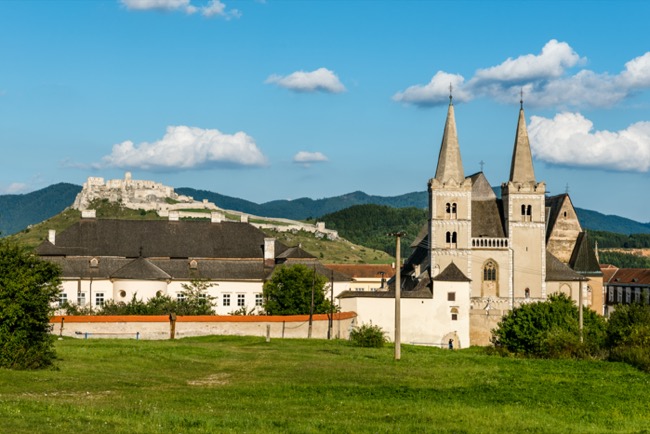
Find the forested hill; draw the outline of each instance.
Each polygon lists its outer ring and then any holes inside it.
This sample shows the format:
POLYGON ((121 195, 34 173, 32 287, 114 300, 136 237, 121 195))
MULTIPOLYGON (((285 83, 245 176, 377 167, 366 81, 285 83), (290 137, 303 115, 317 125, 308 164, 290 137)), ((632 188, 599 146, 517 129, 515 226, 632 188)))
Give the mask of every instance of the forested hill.
POLYGON ((384 251, 394 256, 396 244, 395 238, 386 234, 401 231, 406 232, 401 241, 401 252, 402 258, 406 258, 412 251, 411 244, 427 220, 427 210, 413 207, 403 208, 395 208, 383 205, 368 204, 353 206, 340 211, 322 216, 319 220, 324 221, 327 227, 337 230, 341 236, 357 244, 384 251))
POLYGON ((319 199, 302 198, 291 200, 275 200, 260 204, 203 190, 197 190, 190 188, 177 188, 176 193, 192 196, 196 200, 207 199, 222 208, 244 212, 265 217, 276 217, 300 220, 311 218, 319 218, 326 214, 336 212, 355 205, 371 204, 384 205, 396 208, 414 207, 425 209, 428 205, 427 192, 415 192, 397 196, 389 197, 369 195, 360 191, 334 197, 319 199))
POLYGON ((10 195, 0 195, 0 236, 10 235, 24 229, 30 225, 38 223, 51 217, 61 212, 67 207, 72 205, 76 196, 81 190, 81 186, 67 183, 60 183, 49 186, 43 189, 26 194, 10 195))
MULTIPOLYGON (((280 217, 298 220, 311 218, 318 219, 356 205, 380 205, 395 208, 416 208, 422 210, 427 208, 428 201, 426 192, 414 192, 391 197, 369 195, 359 191, 339 196, 319 199, 304 198, 292 200, 275 200, 260 204, 204 190, 189 188, 177 188, 176 192, 193 197, 197 200, 207 199, 223 209, 245 212, 263 217, 280 217)), ((0 231, 2 235, 8 235, 24 229, 29 225, 40 222, 57 214, 72 204, 81 187, 73 184, 60 183, 28 194, 20 195, 0 195, 0 231)), ((577 214, 584 229, 597 230, 627 234, 650 234, 650 223, 641 223, 618 216, 606 215, 593 211, 576 208, 577 214)))

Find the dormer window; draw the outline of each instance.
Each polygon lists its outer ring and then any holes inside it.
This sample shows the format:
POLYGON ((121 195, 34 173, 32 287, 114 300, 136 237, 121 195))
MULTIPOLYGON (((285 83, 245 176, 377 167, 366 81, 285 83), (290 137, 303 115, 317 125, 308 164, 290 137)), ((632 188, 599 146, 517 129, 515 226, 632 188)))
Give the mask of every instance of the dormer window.
POLYGON ((195 259, 191 259, 193 260, 190 260, 189 265, 190 269, 198 269, 198 263, 195 259))
POLYGON ((99 262, 97 258, 95 257, 93 257, 89 262, 89 266, 92 268, 98 268, 98 262, 99 262))

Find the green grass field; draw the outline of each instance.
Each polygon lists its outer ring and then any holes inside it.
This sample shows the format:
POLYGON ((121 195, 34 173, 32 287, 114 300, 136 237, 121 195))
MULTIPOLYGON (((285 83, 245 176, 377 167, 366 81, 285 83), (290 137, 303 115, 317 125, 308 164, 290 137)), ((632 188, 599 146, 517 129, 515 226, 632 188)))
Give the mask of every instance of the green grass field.
POLYGON ((0 370, 0 433, 178 433, 265 432, 298 433, 328 432, 477 433, 529 432, 556 433, 650 432, 650 376, 620 363, 510 359, 484 355, 480 348, 452 352, 433 348, 402 346, 402 361, 394 362, 392 346, 382 349, 354 348, 344 341, 273 340, 267 344, 262 337, 206 337, 167 341, 103 340, 63 340, 56 343, 59 358, 57 369, 33 372, 0 370))

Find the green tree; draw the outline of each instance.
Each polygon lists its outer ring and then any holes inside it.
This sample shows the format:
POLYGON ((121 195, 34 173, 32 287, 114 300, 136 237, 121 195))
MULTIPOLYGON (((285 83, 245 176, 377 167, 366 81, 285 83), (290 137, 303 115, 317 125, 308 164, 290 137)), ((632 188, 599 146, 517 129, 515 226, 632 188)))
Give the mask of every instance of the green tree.
POLYGON ((53 312, 52 303, 58 299, 61 281, 59 268, 54 264, 44 261, 30 253, 22 246, 5 239, 0 239, 0 367, 16 369, 36 369, 51 366, 56 356, 53 345, 53 337, 50 333, 50 317, 53 312))
POLYGON ((263 288, 264 300, 264 307, 267 314, 274 315, 285 315, 308 314, 310 310, 312 293, 312 286, 314 295, 314 313, 328 313, 331 305, 325 296, 325 286, 327 282, 327 278, 317 273, 313 269, 301 264, 277 267, 270 280, 266 281, 263 288))
POLYGON ((604 344, 606 329, 604 318, 587 308, 583 308, 583 343, 579 338, 579 312, 577 306, 567 295, 559 293, 551 295, 547 301, 524 304, 505 315, 493 332, 493 338, 495 343, 514 353, 537 357, 554 358, 596 356, 601 352, 604 344))
POLYGON ((610 351, 609 360, 625 362, 645 371, 650 373, 650 306, 636 303, 629 305, 619 305, 614 312, 610 315, 607 326, 607 345, 610 351))

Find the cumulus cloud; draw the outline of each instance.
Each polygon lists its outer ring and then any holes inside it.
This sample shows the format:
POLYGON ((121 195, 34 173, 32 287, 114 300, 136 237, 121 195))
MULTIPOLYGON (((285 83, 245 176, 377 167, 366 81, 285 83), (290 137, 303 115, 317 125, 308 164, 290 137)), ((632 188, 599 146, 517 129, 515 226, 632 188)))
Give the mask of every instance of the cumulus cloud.
POLYGON ((481 97, 491 98, 500 102, 509 103, 517 101, 519 94, 523 89, 526 105, 541 107, 610 107, 637 92, 650 88, 650 51, 627 62, 620 74, 599 73, 586 69, 580 69, 571 74, 572 69, 585 63, 586 59, 579 56, 569 44, 554 39, 546 43, 539 54, 527 54, 508 59, 495 66, 478 69, 472 78, 466 80, 464 76, 438 71, 428 85, 415 85, 393 95, 394 100, 420 106, 434 106, 446 103, 443 93, 443 85, 454 84, 454 99, 462 102, 481 97))
POLYGON ((219 0, 211 0, 207 3, 201 6, 197 6, 191 3, 191 0, 120 0, 125 7, 130 10, 154 10, 171 12, 178 11, 188 14, 193 14, 199 12, 204 16, 208 18, 218 16, 228 19, 241 17, 241 13, 236 9, 227 9, 226 5, 219 0))
POLYGON ((421 106, 431 106, 440 105, 449 101, 450 91, 450 86, 452 86, 454 101, 464 102, 471 99, 471 94, 465 90, 463 85, 464 79, 461 75, 455 74, 450 74, 443 71, 438 71, 433 77, 429 83, 425 85, 417 85, 411 86, 402 92, 398 92, 393 96, 393 100, 400 102, 421 106))
POLYGON ((312 72, 298 71, 286 76, 272 75, 266 79, 265 83, 270 84, 275 84, 279 86, 296 92, 307 93, 317 92, 317 91, 329 93, 340 93, 345 91, 346 89, 334 72, 325 68, 320 68, 312 72))
POLYGON ((215 129, 206 129, 184 126, 169 126, 163 138, 154 142, 146 142, 136 145, 131 141, 125 141, 113 146, 111 154, 103 158, 100 167, 137 168, 147 170, 169 171, 211 167, 220 165, 237 166, 264 166, 268 161, 256 144, 253 138, 241 131, 231 135, 223 133, 215 129))
POLYGON ((320 152, 316 152, 300 151, 293 157, 293 162, 308 167, 313 163, 319 163, 328 161, 328 158, 324 154, 320 152))
POLYGON ((613 170, 646 172, 650 171, 650 122, 639 122, 631 125, 624 130, 612 132, 606 130, 594 131, 593 123, 579 113, 564 112, 557 115, 552 119, 532 115, 528 130, 533 153, 538 159, 555 164, 601 168, 613 170))

